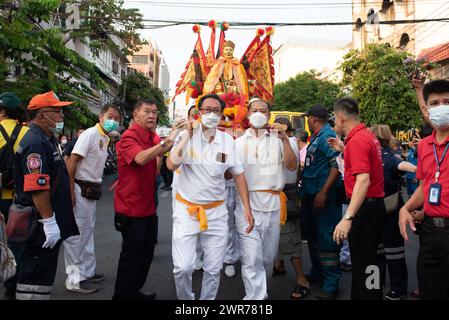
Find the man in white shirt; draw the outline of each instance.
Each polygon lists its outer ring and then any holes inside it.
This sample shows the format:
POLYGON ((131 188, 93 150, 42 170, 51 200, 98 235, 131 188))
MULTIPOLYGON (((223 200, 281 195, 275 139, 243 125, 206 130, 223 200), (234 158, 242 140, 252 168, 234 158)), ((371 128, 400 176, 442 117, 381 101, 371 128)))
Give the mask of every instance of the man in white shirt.
POLYGON ((250 123, 250 127, 243 136, 236 139, 236 147, 238 156, 243 164, 250 194, 251 207, 255 222, 253 231, 249 233, 245 232, 247 224, 243 215, 241 199, 237 197, 237 206, 235 212, 236 229, 239 235, 239 249, 241 253, 242 273, 246 294, 244 300, 260 300, 268 298, 267 289, 267 281, 271 276, 278 247, 281 222, 285 224, 286 216, 286 200, 285 195, 282 191, 285 183, 284 168, 291 170, 296 169, 296 157, 286 133, 281 130, 269 130, 267 126, 270 110, 270 104, 260 99, 255 98, 250 100, 248 118, 250 123))
POLYGON ((242 165, 237 162, 234 140, 231 136, 216 129, 220 120, 225 103, 215 93, 201 97, 198 106, 201 116, 201 123, 194 130, 192 124, 199 122, 189 121, 187 125, 187 129, 178 136, 166 165, 173 171, 180 168, 182 173, 178 176, 176 202, 173 213, 172 251, 174 267, 174 274, 177 296, 181 300, 194 300, 195 296, 192 290, 192 274, 195 268, 196 243, 201 232, 200 242, 204 253, 203 260, 203 277, 200 300, 214 300, 218 290, 228 236, 228 215, 225 203, 225 179, 224 174, 228 169, 234 177, 237 191, 242 199, 243 215, 248 224, 247 232, 251 232, 253 221, 249 201, 248 191, 242 165))
POLYGON ((116 105, 108 104, 102 108, 99 118, 99 123, 83 132, 79 137, 67 162, 67 167, 70 178, 72 201, 74 212, 80 235, 70 237, 64 241, 64 255, 67 275, 66 284, 66 290, 82 293, 95 293, 99 288, 94 284, 104 280, 104 275, 96 273, 96 262, 94 246, 94 233, 96 204, 101 195, 101 185, 104 167, 107 157, 107 150, 110 139, 108 133, 117 129, 121 119, 120 109, 116 105))

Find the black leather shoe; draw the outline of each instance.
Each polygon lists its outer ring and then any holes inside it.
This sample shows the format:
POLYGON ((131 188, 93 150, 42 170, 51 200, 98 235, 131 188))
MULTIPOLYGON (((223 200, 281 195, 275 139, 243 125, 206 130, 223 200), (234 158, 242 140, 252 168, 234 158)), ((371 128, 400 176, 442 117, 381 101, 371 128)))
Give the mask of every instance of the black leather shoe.
POLYGON ((322 290, 321 290, 319 294, 315 297, 319 300, 336 300, 338 296, 339 293, 338 290, 333 292, 329 292, 322 290))
POLYGON ((156 293, 148 293, 138 292, 137 296, 137 300, 155 300, 156 296, 156 293))

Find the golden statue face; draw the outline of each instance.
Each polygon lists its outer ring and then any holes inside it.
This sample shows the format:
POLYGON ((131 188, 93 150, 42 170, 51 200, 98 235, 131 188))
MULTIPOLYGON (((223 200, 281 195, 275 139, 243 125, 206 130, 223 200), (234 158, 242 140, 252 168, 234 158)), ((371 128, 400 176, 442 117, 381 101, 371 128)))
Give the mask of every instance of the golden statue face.
POLYGON ((230 59, 233 58, 233 54, 234 50, 232 47, 228 46, 227 46, 223 48, 223 57, 230 59))

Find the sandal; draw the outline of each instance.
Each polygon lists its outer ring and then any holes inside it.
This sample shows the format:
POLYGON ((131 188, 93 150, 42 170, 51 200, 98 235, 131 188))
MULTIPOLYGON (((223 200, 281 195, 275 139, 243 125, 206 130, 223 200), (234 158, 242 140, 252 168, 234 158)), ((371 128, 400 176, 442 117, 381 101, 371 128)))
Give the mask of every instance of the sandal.
POLYGON ((310 294, 310 288, 308 287, 303 286, 300 284, 298 282, 291 293, 290 298, 293 299, 298 300, 302 299, 306 297, 310 294), (301 296, 296 296, 293 294, 298 294, 301 296))

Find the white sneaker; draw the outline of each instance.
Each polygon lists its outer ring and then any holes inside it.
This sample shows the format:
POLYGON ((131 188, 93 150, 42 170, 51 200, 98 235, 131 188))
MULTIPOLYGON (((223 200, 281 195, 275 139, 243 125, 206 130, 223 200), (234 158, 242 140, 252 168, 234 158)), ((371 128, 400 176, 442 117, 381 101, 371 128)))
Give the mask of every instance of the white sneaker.
POLYGON ((224 272, 227 277, 234 277, 236 273, 235 268, 233 264, 231 264, 226 266, 224 272))
POLYGON ((202 270, 203 266, 203 263, 201 258, 197 257, 195 261, 195 270, 198 271, 202 270))

